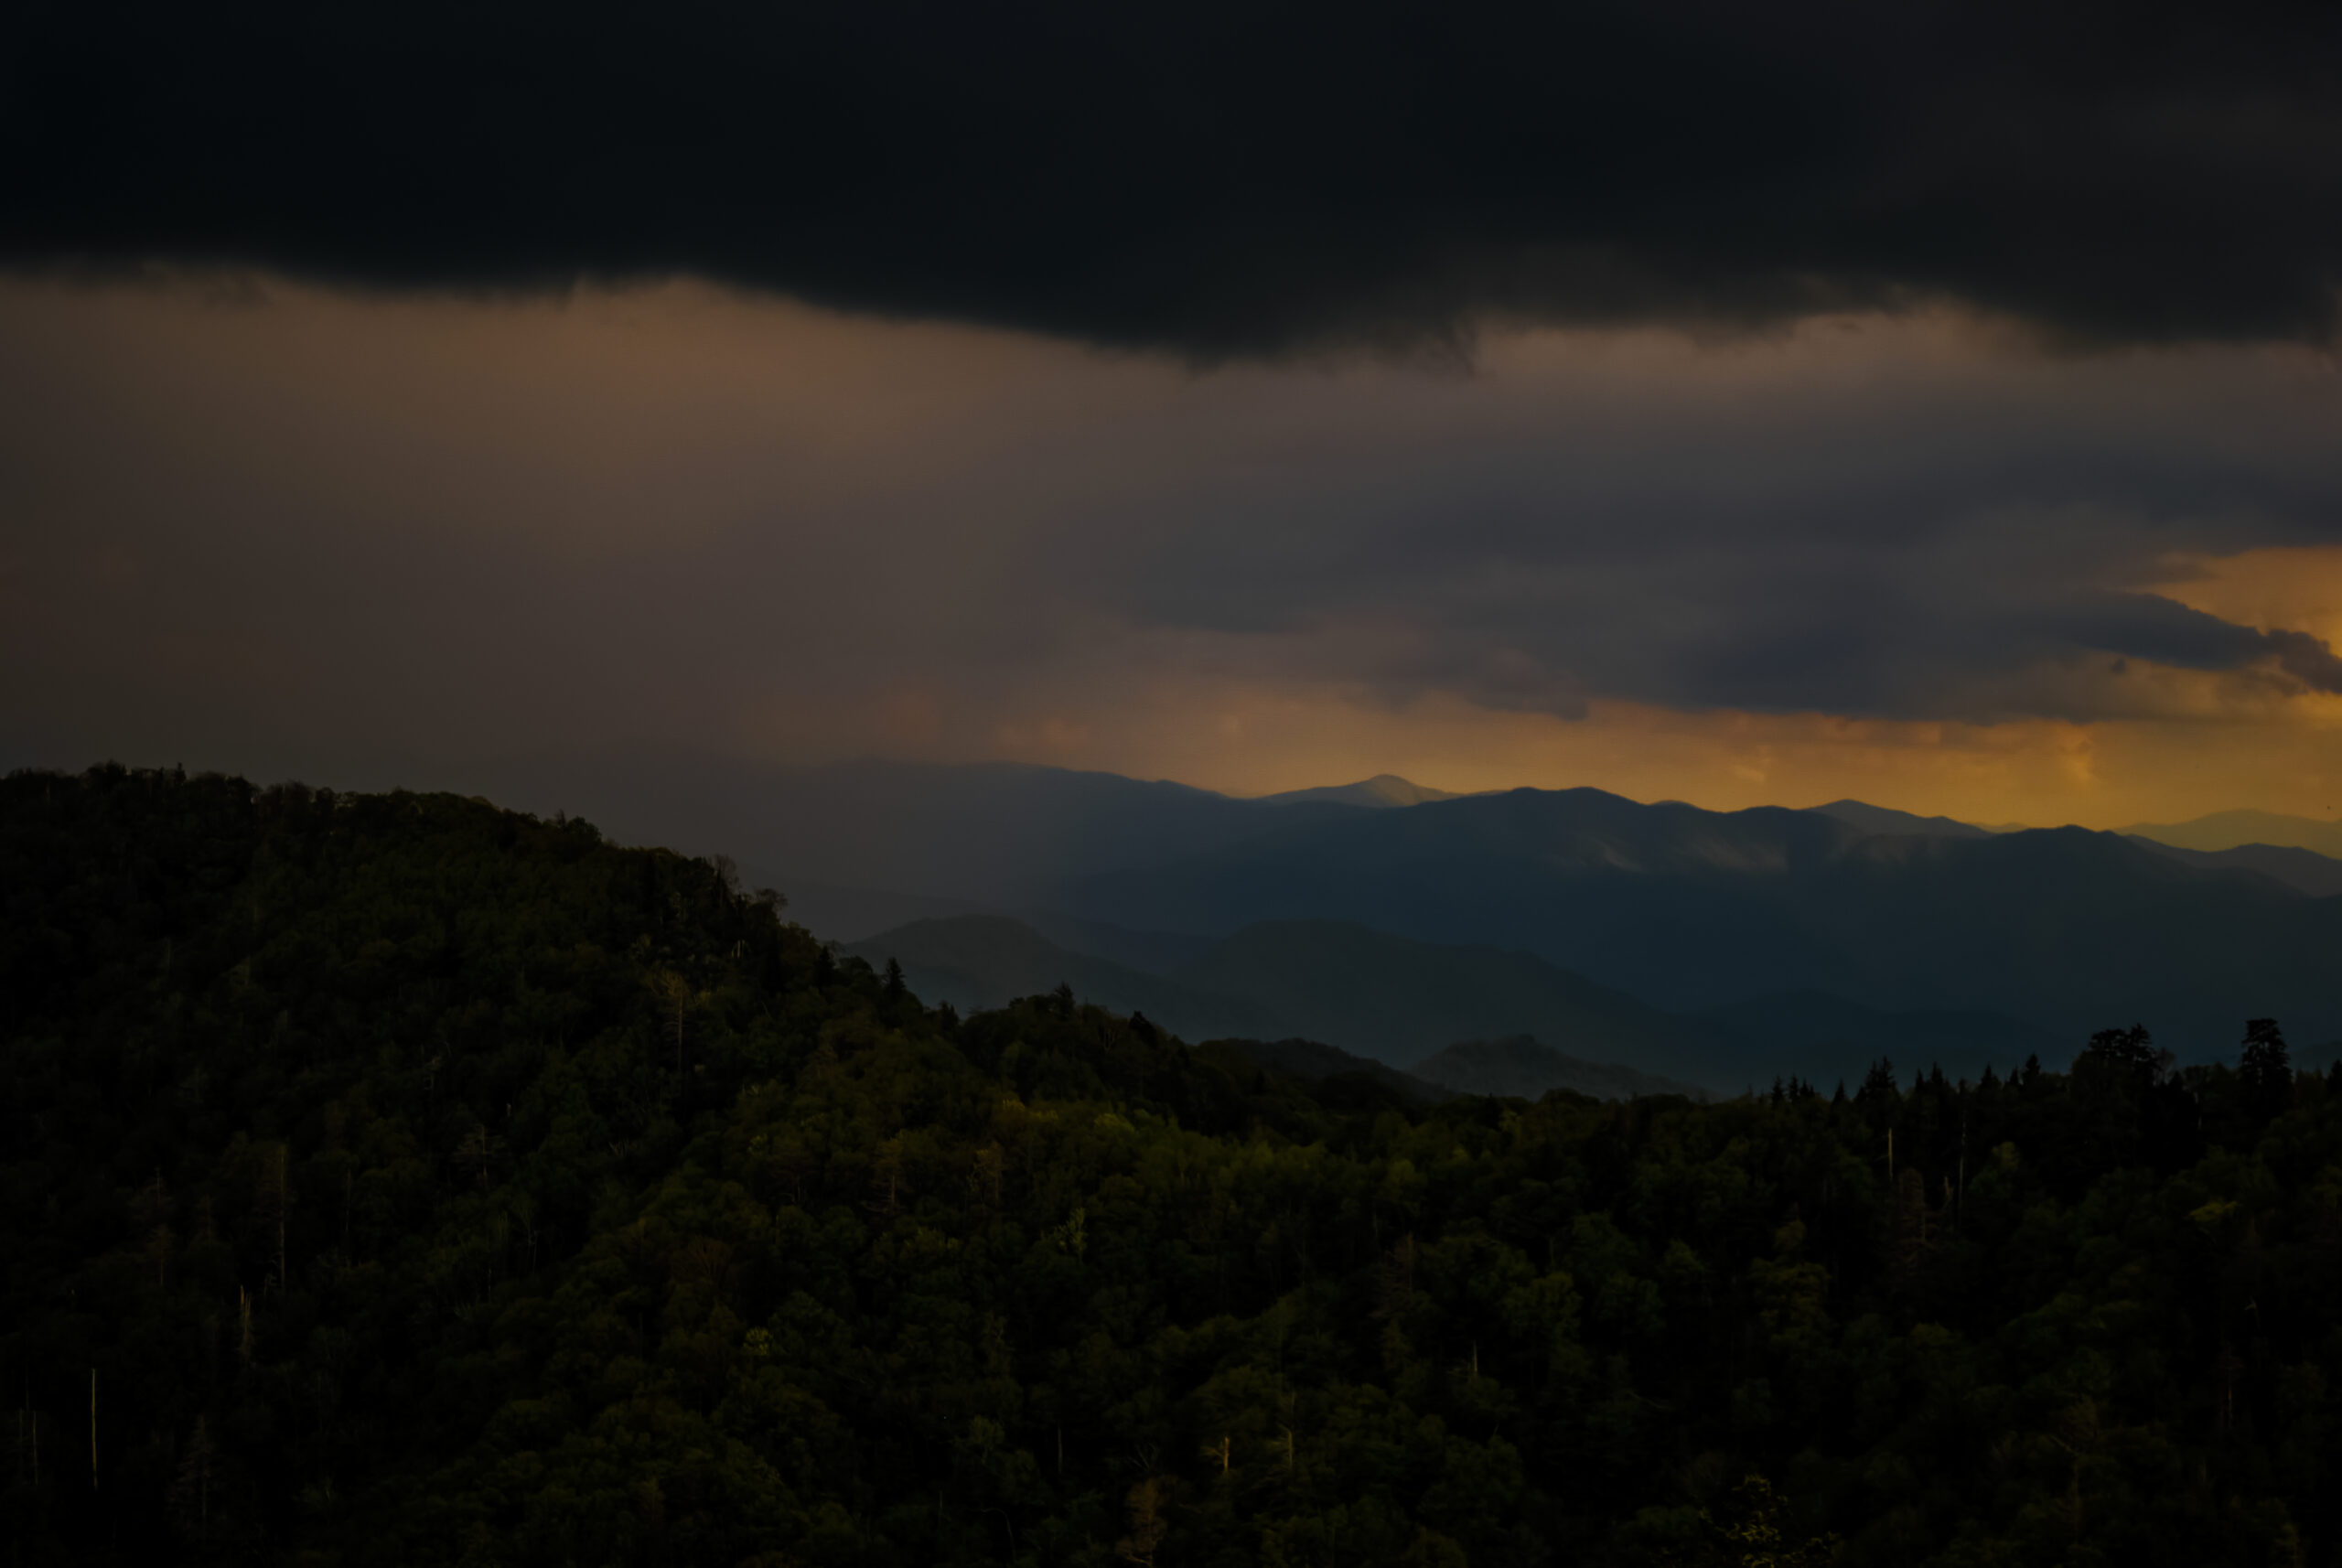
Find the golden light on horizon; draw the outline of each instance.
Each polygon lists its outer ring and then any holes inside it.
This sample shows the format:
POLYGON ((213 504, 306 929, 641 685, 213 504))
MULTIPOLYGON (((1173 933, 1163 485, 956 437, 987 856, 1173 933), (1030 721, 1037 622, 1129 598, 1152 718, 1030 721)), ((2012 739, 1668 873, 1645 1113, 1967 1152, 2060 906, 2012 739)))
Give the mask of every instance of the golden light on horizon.
POLYGON ((2185 572, 2155 590, 2192 607, 2225 619, 2263 629, 2288 628, 2309 632, 2342 651, 2342 545, 2305 545, 2255 549, 2223 557, 2186 557, 2176 563, 2185 572))

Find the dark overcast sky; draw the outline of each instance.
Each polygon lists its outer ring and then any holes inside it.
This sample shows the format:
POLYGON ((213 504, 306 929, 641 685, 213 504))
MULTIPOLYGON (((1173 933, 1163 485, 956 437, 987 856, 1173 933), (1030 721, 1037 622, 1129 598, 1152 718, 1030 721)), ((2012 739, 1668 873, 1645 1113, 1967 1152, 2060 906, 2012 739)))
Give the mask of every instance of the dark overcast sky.
POLYGON ((2342 781, 2342 479, 2333 340, 2342 242, 2342 16, 2329 6, 1283 5, 30 7, 0 56, 0 761, 160 760, 422 782, 489 756, 678 744, 787 761, 839 755, 1026 756, 1265 789, 1392 768, 1455 787, 1590 782, 1717 803, 1849 793, 1976 816, 2111 821, 2245 803, 2328 815, 2342 781))
POLYGON ((1489 310, 1560 322, 1773 320, 1814 310, 1948 296, 2090 340, 2330 337, 2342 223, 2342 19, 2331 5, 2094 4, 1310 4, 843 5, 38 5, 13 26, 0 115, 13 165, 0 244, 22 259, 221 259, 390 285, 519 285, 687 271, 857 308, 973 319, 1209 355, 1340 340, 1439 339, 1489 310))

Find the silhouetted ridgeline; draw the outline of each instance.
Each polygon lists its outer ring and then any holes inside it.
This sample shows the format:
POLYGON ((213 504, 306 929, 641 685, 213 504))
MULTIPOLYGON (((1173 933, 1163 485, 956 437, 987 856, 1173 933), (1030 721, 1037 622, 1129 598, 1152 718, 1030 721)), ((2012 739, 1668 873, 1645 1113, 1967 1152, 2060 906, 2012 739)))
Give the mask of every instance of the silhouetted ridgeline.
POLYGON ((2110 1032, 2067 1075, 1898 1087, 1884 1071, 1839 1102, 1795 1086, 1721 1103, 1424 1098, 1296 1045, 1285 1056, 1326 1088, 1050 994, 962 1019, 821 947, 712 863, 609 845, 582 822, 540 822, 449 796, 348 796, 113 769, 0 781, 0 1384, 11 1407, 4 1518, 11 1563, 917 1564, 1737 1563, 1719 1527, 1842 1538, 1849 1563, 2267 1563, 2333 1561, 2342 1382, 2342 1083, 2290 1072, 2264 1036, 2243 1066, 2171 1069, 2144 1038, 2110 1032))
MULTIPOLYGON (((1866 1064, 1842 1059, 1840 1019, 1851 1007, 1885 1052, 1976 1079, 1988 1061, 2004 1076, 2033 1051, 2057 1066, 2106 1019, 2145 1015, 2184 1062, 2220 1060, 2243 1016, 2273 1013, 2311 1040, 2342 1036, 2342 866, 2301 846, 2338 843, 2337 824, 2237 812, 2130 836, 2070 828, 2000 832, 1844 800, 1813 810, 1703 811, 1681 802, 1640 803, 1586 788, 1440 799, 1395 779, 1245 801, 1174 784, 1026 766, 858 762, 784 773, 666 754, 544 768, 497 792, 623 824, 629 838, 734 854, 758 881, 804 891, 794 909, 817 934, 864 944, 957 916, 1014 916, 1058 949, 1274 1012, 1282 1030, 1405 1067, 1451 1042, 1528 1033, 1555 1049, 1736 1092, 1749 1083, 1749 1046, 1825 1084, 1866 1064), (1472 1016, 1451 1004, 1459 992, 1483 1001, 1472 1016)), ((983 972, 981 944, 962 943, 946 967, 991 995, 1029 955, 1000 948, 1001 972, 983 972)), ((1274 1037, 1266 1022, 1227 1030, 1274 1037)))

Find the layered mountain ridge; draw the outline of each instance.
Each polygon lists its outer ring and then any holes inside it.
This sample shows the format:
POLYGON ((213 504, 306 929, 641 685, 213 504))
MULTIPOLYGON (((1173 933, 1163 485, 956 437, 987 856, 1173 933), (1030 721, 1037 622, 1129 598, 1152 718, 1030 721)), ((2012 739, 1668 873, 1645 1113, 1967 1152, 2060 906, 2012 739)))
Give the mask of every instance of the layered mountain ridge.
MULTIPOLYGON (((754 879, 790 892, 793 914, 825 937, 863 941, 919 919, 1010 915, 1062 951, 1194 986, 1185 968, 1252 927, 1345 924, 1430 947, 1521 953, 1671 1017, 1699 1020, 1784 996, 1827 999, 1787 1007, 1795 1027, 1755 1029, 1764 1057, 1788 1065, 1810 1047, 1889 1040, 1878 1017, 2000 1018, 2004 1024, 1931 1025, 1924 1048, 1998 1054, 2016 1032, 2057 1042, 2043 1059, 2067 1057, 2095 1029, 2141 1020, 2187 1060, 2231 1051, 2246 1017, 2279 1015, 2299 1038, 2342 1036, 2342 865, 2300 846, 2229 842, 2221 832, 2284 830, 2286 820, 2239 812, 2168 831, 2192 844, 2073 828, 1998 831, 1854 802, 1714 812, 1679 802, 1646 805, 1596 789, 1521 790, 1442 798, 1395 778, 1245 800, 1172 783, 1021 765, 846 764, 779 775, 684 759, 613 767, 564 780, 564 799, 506 790, 516 805, 583 809, 623 836, 735 854, 754 879)), ((1577 1047, 1522 1019, 1488 1020, 1461 1001, 1399 1047, 1375 1035, 1399 1026, 1353 1016, 1349 1036, 1307 1030, 1335 1046, 1406 1064, 1455 1041, 1528 1033, 1565 1052, 1577 1047)), ((1685 1064, 1637 1042, 1626 1064, 1662 1075, 1685 1064)))

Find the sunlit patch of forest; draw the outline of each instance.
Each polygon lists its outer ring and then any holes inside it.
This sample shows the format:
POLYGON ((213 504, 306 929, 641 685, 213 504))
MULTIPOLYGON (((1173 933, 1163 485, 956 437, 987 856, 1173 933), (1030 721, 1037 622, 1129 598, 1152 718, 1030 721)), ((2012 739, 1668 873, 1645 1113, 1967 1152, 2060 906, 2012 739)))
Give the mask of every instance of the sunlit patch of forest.
POLYGON ((962 1019, 817 942, 720 864, 611 845, 581 821, 541 821, 445 795, 360 796, 114 768, 0 781, 0 1484, 8 1563, 403 1564, 1484 1564, 1593 1563, 2286 1564, 2333 1560, 2342 1366, 2342 1079, 2292 1072, 2274 1026, 2253 1025, 2234 1066, 2176 1068, 2141 1029, 2109 1029, 2065 1072, 1956 1085, 1924 1070, 1725 1101, 1460 1099, 1427 1108, 1363 1077, 1307 1085, 1056 994, 962 1019))

